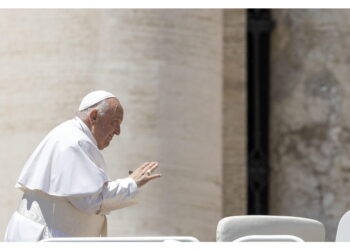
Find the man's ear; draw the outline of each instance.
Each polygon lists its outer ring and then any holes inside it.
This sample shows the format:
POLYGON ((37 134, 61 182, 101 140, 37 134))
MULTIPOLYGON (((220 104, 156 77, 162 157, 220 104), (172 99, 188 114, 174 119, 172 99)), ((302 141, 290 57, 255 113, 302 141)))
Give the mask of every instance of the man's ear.
POLYGON ((98 116, 98 113, 97 109, 93 109, 89 114, 89 117, 91 124, 95 124, 97 120, 98 116))

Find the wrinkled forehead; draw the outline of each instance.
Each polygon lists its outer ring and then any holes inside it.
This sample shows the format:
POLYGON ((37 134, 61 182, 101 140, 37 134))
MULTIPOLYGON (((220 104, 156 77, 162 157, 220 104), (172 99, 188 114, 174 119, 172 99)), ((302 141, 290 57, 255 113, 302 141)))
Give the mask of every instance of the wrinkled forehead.
POLYGON ((124 110, 121 104, 119 102, 118 104, 115 111, 115 117, 120 120, 123 120, 124 112, 124 110))
POLYGON ((112 114, 112 119, 124 120, 123 119, 124 112, 123 108, 118 99, 114 98, 111 98, 109 101, 109 102, 111 106, 112 114))

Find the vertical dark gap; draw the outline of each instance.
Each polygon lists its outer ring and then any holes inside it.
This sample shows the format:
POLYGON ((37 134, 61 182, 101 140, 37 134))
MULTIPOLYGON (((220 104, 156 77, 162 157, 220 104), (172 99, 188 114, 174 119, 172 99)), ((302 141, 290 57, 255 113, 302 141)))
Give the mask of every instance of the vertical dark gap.
POLYGON ((274 26, 273 20, 271 19, 270 10, 266 9, 247 9, 247 91, 248 104, 247 113, 247 121, 248 125, 247 132, 248 141, 247 145, 248 193, 248 214, 269 214, 268 200, 269 186, 269 150, 268 152, 269 127, 269 65, 270 33, 274 26))

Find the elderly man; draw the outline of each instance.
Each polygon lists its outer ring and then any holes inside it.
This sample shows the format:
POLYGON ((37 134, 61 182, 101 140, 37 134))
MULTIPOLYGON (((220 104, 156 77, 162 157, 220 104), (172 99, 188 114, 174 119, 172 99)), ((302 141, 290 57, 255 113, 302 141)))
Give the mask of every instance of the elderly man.
POLYGON ((5 241, 38 241, 42 239, 53 237, 61 237, 106 236, 107 232, 106 214, 113 210, 133 204, 132 200, 140 187, 149 181, 160 177, 161 174, 151 174, 158 166, 158 162, 146 162, 139 167, 126 178, 113 181, 109 180, 106 171, 106 165, 101 151, 109 145, 114 135, 120 135, 120 126, 123 120, 123 108, 117 98, 111 93, 102 90, 92 92, 84 97, 79 107, 79 111, 74 119, 64 122, 52 130, 37 147, 26 163, 15 186, 20 188, 24 193, 18 209, 12 216, 8 225, 5 236, 5 241))

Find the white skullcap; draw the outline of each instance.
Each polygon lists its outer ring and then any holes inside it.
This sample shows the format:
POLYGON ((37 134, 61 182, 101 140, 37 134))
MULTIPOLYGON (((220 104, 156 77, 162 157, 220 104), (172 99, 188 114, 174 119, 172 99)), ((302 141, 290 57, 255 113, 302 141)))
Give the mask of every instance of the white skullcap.
POLYGON ((95 91, 91 92, 88 94, 83 98, 79 107, 79 111, 85 110, 85 109, 90 107, 98 103, 99 102, 108 98, 117 98, 111 93, 106 91, 100 90, 95 91))

